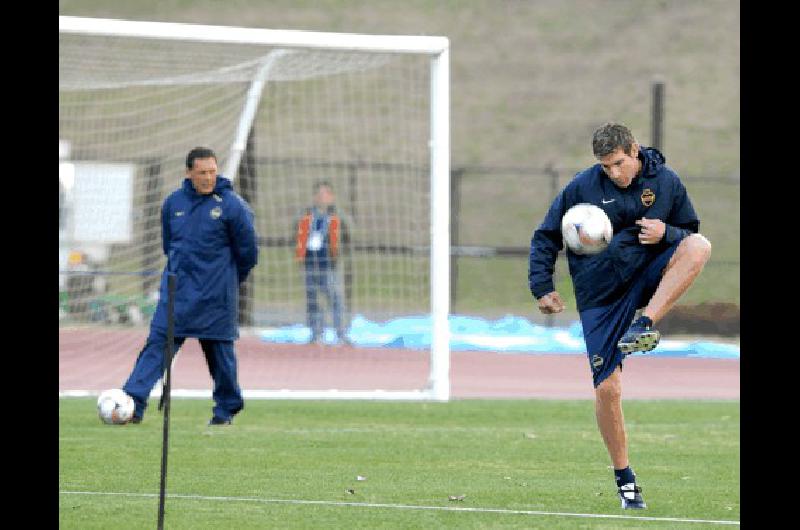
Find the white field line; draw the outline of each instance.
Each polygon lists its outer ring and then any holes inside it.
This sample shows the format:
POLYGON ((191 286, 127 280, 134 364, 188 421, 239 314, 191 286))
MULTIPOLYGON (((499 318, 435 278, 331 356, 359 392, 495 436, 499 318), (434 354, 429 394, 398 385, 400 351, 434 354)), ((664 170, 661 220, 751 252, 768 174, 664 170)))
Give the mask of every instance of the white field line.
MULTIPOLYGON (((236 497, 166 494, 168 498, 193 500, 239 502, 276 503, 302 505, 313 505, 359 507, 420 510, 432 510, 458 512, 472 512, 506 514, 529 515, 574 517, 579 518, 612 519, 663 522, 695 523, 727 525, 740 525, 740 521, 726 520, 711 520, 680 518, 632 516, 608 514, 588 514, 561 512, 555 512, 467 507, 427 506, 375 503, 342 502, 338 501, 307 500, 287 499, 269 499, 249 497, 236 497)), ((59 491, 63 495, 109 495, 133 497, 158 497, 160 494, 137 493, 73 491, 59 491)))
MULTIPOLYGON (((242 390, 242 398, 247 399, 261 399, 330 400, 354 400, 358 399, 378 401, 429 401, 440 400, 429 390, 362 390, 350 391, 333 389, 329 390, 254 390, 242 390)), ((197 398, 208 399, 212 398, 212 391, 208 389, 172 389, 170 395, 174 398, 197 398)), ((67 390, 59 392, 59 398, 86 397, 98 396, 101 392, 100 390, 67 390)), ((149 398, 160 397, 162 393, 160 379, 154 387, 149 396, 149 398)))

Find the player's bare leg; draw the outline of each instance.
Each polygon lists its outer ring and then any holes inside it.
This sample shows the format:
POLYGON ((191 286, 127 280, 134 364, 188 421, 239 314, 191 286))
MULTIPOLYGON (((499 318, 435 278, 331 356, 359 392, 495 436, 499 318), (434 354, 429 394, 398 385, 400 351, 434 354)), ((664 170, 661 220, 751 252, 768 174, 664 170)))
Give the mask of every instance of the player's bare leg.
POLYGON ((680 297, 691 285, 702 270, 711 253, 711 244, 702 234, 691 234, 682 240, 666 267, 658 287, 642 314, 650 318, 653 323, 658 322, 675 304, 680 297))
POLYGON ((625 355, 639 351, 650 351, 656 347, 660 339, 660 333, 651 326, 661 319, 671 309, 700 273, 710 256, 711 244, 705 237, 699 234, 691 234, 681 241, 664 270, 658 287, 640 316, 630 326, 618 343, 618 346, 625 355))
POLYGON ((611 375, 602 382, 595 390, 596 399, 595 403, 597 424, 615 469, 622 469, 628 467, 628 457, 627 440, 621 401, 622 394, 621 371, 618 366, 611 375))
POLYGON ((635 473, 629 465, 627 439, 621 402, 622 398, 621 367, 617 367, 612 374, 601 383, 595 390, 596 398, 596 411, 597 423, 613 465, 615 480, 623 509, 643 509, 647 507, 641 494, 641 488, 637 485, 635 473))

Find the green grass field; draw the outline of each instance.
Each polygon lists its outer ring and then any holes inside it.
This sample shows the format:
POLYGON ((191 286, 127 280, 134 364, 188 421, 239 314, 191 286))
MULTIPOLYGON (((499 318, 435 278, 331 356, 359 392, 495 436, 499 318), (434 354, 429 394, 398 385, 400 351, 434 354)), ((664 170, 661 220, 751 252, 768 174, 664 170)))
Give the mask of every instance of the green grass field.
MULTIPOLYGON (((678 522, 668 518, 720 521, 739 521, 739 402, 633 401, 624 405, 633 462, 649 509, 633 513, 620 511, 606 452, 596 428, 592 401, 487 401, 469 400, 438 403, 251 401, 232 427, 206 427, 211 401, 183 399, 172 403, 167 494, 165 527, 175 528, 709 528, 721 523, 678 522), (567 514, 610 514, 616 518, 592 518, 567 514), (554 514, 512 513, 513 509, 554 514), (450 501, 447 497, 465 495, 462 501, 450 501)), ((94 398, 60 399, 59 404, 60 528, 154 528, 157 520, 163 418, 154 404, 141 425, 107 426, 97 420, 94 398)))

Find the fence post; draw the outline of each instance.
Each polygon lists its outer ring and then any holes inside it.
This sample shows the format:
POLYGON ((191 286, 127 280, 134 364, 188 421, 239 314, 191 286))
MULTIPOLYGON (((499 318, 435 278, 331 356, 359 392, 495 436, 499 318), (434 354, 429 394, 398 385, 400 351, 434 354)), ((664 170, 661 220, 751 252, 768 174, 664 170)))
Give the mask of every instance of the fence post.
MULTIPOLYGON (((344 327, 348 330, 351 321, 353 312, 352 303, 353 273, 352 254, 350 250, 350 241, 352 226, 348 226, 347 241, 342 240, 342 257, 344 273, 344 327)), ((358 174, 359 166, 352 162, 348 164, 348 171, 349 215, 352 222, 356 224, 358 193, 358 174)))
POLYGON ((460 215, 461 201, 460 203, 462 178, 465 172, 464 168, 451 169, 450 182, 450 279, 450 312, 456 313, 458 274, 458 256, 454 253, 453 249, 459 245, 459 235, 458 224, 460 215))
MULTIPOLYGON (((550 204, 554 201, 559 191, 559 174, 552 163, 551 161, 545 168, 545 174, 550 178, 550 204)), ((553 327, 555 318, 553 314, 547 314, 545 317, 545 326, 549 328, 553 327)), ((557 278, 556 270, 554 267, 553 276, 553 283, 556 284, 557 278)))
MULTIPOLYGON (((240 196, 256 211, 257 181, 255 155, 255 128, 251 128, 247 138, 245 151, 238 169, 237 180, 240 196)), ((247 280, 239 284, 239 300, 238 304, 239 318, 239 324, 243 326, 250 326, 254 325, 253 312, 253 297, 255 293, 253 282, 254 275, 250 274, 247 280)))
POLYGON ((357 203, 358 169, 357 163, 351 162, 347 164, 348 170, 348 186, 349 214, 354 222, 357 215, 357 203))
POLYGON ((157 159, 151 159, 145 162, 144 173, 143 223, 142 240, 142 270, 147 273, 142 278, 142 296, 147 299, 151 292, 157 289, 160 279, 158 275, 154 274, 157 263, 161 255, 160 234, 161 223, 160 218, 160 212, 162 197, 161 161, 157 159))
POLYGON ((663 144, 664 96, 665 85, 664 81, 658 79, 653 82, 652 87, 653 100, 652 101, 652 123, 651 146, 663 152, 663 144))

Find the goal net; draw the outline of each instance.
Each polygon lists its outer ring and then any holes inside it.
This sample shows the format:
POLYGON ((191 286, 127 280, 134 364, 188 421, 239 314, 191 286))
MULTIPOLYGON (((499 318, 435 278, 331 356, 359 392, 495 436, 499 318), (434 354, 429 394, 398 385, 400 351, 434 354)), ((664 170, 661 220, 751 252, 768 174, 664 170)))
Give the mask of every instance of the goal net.
MULTIPOLYGON (((239 378, 245 397, 409 399, 448 400, 449 206, 449 109, 448 39, 441 37, 377 36, 59 17, 59 329, 60 395, 89 395, 124 383, 143 345, 158 298, 158 287, 165 260, 161 244, 160 211, 162 202, 185 178, 185 155, 197 145, 216 150, 220 171, 254 210, 259 241, 259 263, 240 289, 239 378), (310 345, 304 269, 295 257, 295 226, 321 180, 330 183, 347 230, 338 265, 344 324, 353 345, 334 345, 330 301, 319 293, 326 329, 323 345, 310 345), (387 343, 379 336, 359 333, 365 329, 381 329, 399 319, 418 323, 419 341, 387 343)), ((187 339, 176 358, 172 384, 175 396, 211 396, 211 382, 197 340, 187 339)))

